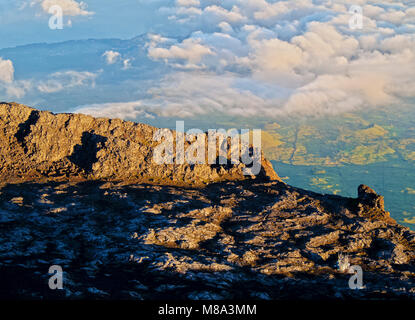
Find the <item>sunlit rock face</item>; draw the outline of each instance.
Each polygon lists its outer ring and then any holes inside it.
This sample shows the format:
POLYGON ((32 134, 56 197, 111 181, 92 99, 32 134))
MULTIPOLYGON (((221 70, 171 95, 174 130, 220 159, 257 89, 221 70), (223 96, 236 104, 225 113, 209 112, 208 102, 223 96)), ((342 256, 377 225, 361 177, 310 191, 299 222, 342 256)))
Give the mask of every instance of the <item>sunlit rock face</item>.
MULTIPOLYGON (((147 125, 115 119, 97 118, 80 114, 55 114, 45 111, 40 111, 22 105, 11 103, 2 103, 0 107, 0 140, 2 147, 0 151, 0 176, 5 180, 33 181, 40 179, 52 180, 67 179, 96 179, 115 180, 119 179, 157 184, 190 186, 201 185, 222 181, 252 179, 267 180, 280 180, 269 162, 261 154, 260 169, 258 174, 250 176, 244 174, 245 163, 222 165, 210 165, 207 161, 202 164, 179 163, 167 164, 155 163, 153 153, 160 142, 154 139, 155 132, 159 129, 147 125)), ((192 144, 187 141, 184 146, 186 150, 192 144)))

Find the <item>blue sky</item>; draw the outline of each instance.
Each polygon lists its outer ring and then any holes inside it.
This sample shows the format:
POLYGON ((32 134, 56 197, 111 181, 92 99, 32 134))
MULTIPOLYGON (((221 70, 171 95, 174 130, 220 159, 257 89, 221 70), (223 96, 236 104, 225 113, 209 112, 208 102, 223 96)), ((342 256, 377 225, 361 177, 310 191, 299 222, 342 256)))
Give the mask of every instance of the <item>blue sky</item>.
POLYGON ((157 14, 157 10, 160 4, 156 1, 124 0, 120 1, 110 0, 90 0, 84 1, 87 5, 87 10, 94 13, 89 16, 64 17, 64 22, 68 19, 72 19, 72 26, 59 30, 50 30, 48 26, 50 15, 40 9, 40 5, 29 6, 32 1, 16 0, 0 0, 0 48, 10 47, 32 43, 47 42, 58 42, 68 40, 95 38, 121 38, 125 39, 133 37, 143 33, 155 31, 157 29, 157 25, 163 22, 157 14), (22 6, 26 3, 26 7, 22 6))

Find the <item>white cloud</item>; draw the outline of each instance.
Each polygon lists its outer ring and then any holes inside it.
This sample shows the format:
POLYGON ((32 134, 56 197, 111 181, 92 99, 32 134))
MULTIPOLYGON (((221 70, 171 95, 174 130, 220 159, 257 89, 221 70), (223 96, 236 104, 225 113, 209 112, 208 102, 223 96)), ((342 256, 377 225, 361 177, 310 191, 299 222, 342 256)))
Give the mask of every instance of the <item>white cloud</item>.
POLYGON ((300 80, 295 69, 302 65, 307 57, 301 48, 288 42, 282 41, 276 38, 258 41, 253 39, 251 42, 253 52, 246 59, 241 61, 251 69, 253 74, 254 75, 262 79, 275 80, 273 81, 284 83, 289 86, 292 81, 296 82, 300 80))
POLYGON ((234 31, 231 25, 228 23, 224 21, 223 21, 218 24, 218 25, 222 32, 230 34, 232 34, 234 31))
POLYGON ((33 86, 33 84, 31 80, 17 80, 19 81, 14 81, 11 83, 5 85, 4 88, 6 96, 13 98, 17 98, 19 99, 24 97, 27 93, 27 92, 31 90, 33 86))
POLYGON ((246 21, 247 19, 241 12, 239 8, 240 7, 234 6, 229 10, 226 9, 220 6, 214 5, 205 8, 203 12, 207 15, 215 18, 219 20, 219 21, 223 21, 233 23, 237 22, 237 23, 246 21))
POLYGON ((0 92, 3 93, 6 97, 17 98, 22 98, 31 87, 31 81, 25 80, 20 80, 18 81, 14 80, 14 68, 12 60, 5 60, 0 57, 0 92))
POLYGON ((185 7, 194 6, 198 6, 200 5, 200 1, 198 0, 176 0, 176 5, 179 6, 187 6, 185 7))
POLYGON ((47 78, 43 80, 33 79, 24 79, 18 80, 14 79, 14 68, 12 60, 5 60, 0 57, 0 94, 3 94, 7 99, 22 98, 29 93, 37 93, 39 92, 48 94, 51 93, 55 93, 70 88, 86 86, 91 87, 95 86, 95 80, 99 74, 86 71, 82 72, 74 71, 56 72, 47 76, 47 78))
POLYGON ((185 65, 195 66, 201 61, 204 56, 214 54, 208 46, 200 44, 200 40, 191 38, 189 38, 178 44, 171 45, 171 46, 166 48, 160 47, 150 47, 148 50, 149 57, 156 60, 160 59, 168 62, 171 60, 180 60, 185 62, 185 65))
POLYGON ((121 57, 120 53, 115 51, 109 50, 110 51, 106 51, 103 55, 105 57, 106 61, 107 64, 110 65, 116 63, 121 57))
POLYGON ((73 16, 86 16, 94 14, 93 12, 87 10, 87 5, 84 1, 78 2, 74 0, 38 0, 34 2, 40 2, 41 8, 42 8, 44 12, 49 13, 49 9, 53 6, 57 5, 61 7, 64 15, 73 16))
POLYGON ((123 70, 127 70, 127 69, 131 68, 131 59, 124 59, 123 62, 123 70))
POLYGON ((87 87, 95 86, 95 80, 98 75, 95 73, 87 72, 68 71, 64 72, 57 72, 51 75, 49 79, 45 81, 41 81, 37 86, 38 90, 43 93, 55 93, 66 89, 71 88, 82 86, 89 86, 87 87))
POLYGON ((135 101, 131 102, 119 102, 100 104, 96 104, 81 106, 77 108, 76 113, 80 113, 87 114, 97 117, 116 118, 120 118, 124 119, 135 120, 139 118, 153 118, 153 115, 143 110, 143 106, 141 101, 135 101))
POLYGON ((311 8, 316 9, 317 6, 313 5, 310 0, 299 0, 294 2, 290 1, 278 1, 274 3, 269 3, 264 0, 259 0, 256 9, 253 14, 254 18, 258 20, 267 21, 274 19, 274 20, 294 10, 300 9, 311 8))
POLYGON ((9 83, 13 82, 14 78, 14 68, 13 64, 11 60, 3 60, 0 56, 0 82, 7 83, 9 83))

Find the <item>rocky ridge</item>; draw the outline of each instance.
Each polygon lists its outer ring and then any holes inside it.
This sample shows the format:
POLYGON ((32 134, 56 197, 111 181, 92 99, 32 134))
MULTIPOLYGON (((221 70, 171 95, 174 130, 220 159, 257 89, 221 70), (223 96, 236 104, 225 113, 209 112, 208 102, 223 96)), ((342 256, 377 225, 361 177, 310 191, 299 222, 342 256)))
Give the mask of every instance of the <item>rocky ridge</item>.
MULTIPOLYGON (((247 179, 243 174, 244 163, 235 165, 179 164, 155 164, 153 157, 154 148, 161 143, 153 140, 153 136, 157 129, 148 125, 114 119, 96 118, 81 114, 54 114, 50 112, 38 110, 14 103, 0 103, 0 179, 11 181, 25 181, 83 179, 127 180, 136 182, 168 185, 199 186, 215 182, 247 179)), ((256 178, 263 179, 279 180, 270 163, 262 155, 262 170, 256 178)), ((187 141, 186 148, 191 144, 187 141)))

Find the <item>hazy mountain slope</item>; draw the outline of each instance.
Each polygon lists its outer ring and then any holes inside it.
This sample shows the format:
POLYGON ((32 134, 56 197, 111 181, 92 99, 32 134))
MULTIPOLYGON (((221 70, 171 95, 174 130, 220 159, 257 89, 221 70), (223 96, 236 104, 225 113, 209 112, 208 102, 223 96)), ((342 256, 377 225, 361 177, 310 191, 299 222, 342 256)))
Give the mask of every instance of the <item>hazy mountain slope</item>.
POLYGON ((24 88, 25 94, 11 95, 6 91, 2 93, 11 100, 17 99, 24 103, 32 105, 36 104, 39 108, 60 112, 66 111, 81 105, 100 103, 127 101, 134 101, 147 96, 147 90, 153 86, 157 75, 169 73, 169 67, 162 63, 151 60, 147 54, 146 44, 149 40, 147 34, 126 40, 116 39, 96 39, 67 41, 58 43, 39 43, 9 48, 0 49, 0 57, 13 61, 15 86, 19 88, 24 88), (84 72, 94 76, 93 80, 80 86, 75 83, 80 80, 76 74, 72 80, 67 72, 80 73, 80 78, 84 72), (112 64, 108 64, 104 55, 108 51, 119 52, 119 59, 112 64), (128 60, 128 66, 124 67, 124 61, 128 60))

